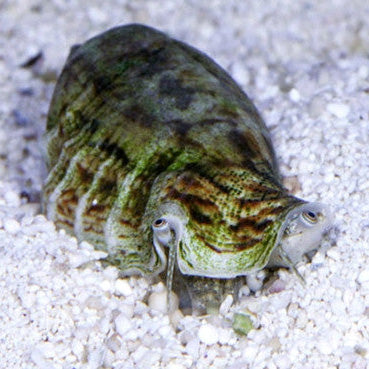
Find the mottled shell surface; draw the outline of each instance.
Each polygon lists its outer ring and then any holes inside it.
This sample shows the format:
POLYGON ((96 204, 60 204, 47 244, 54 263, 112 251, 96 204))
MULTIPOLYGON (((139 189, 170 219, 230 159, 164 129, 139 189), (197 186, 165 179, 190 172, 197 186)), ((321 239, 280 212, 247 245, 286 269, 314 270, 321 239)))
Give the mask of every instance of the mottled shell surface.
POLYGON ((153 221, 174 214, 181 222, 181 238, 176 251, 177 266, 183 274, 218 278, 229 278, 250 273, 266 266, 285 229, 284 223, 289 213, 306 202, 287 194, 281 183, 273 149, 267 128, 252 102, 225 71, 203 53, 158 31, 142 25, 129 25, 112 29, 78 46, 73 47, 56 86, 49 111, 46 135, 49 173, 44 190, 43 206, 48 216, 59 226, 109 253, 109 261, 116 265, 125 273, 155 274, 164 270, 167 262, 166 251, 153 242, 153 221))

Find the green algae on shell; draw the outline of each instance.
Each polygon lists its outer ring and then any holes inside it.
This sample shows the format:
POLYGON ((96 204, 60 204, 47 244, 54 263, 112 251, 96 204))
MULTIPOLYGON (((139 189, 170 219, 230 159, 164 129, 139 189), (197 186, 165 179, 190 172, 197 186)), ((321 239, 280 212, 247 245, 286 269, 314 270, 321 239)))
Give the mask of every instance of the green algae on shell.
POLYGON ((183 275, 227 279, 251 274, 267 266, 290 266, 300 260, 304 254, 318 247, 321 236, 329 222, 328 209, 319 203, 309 203, 288 194, 282 185, 268 130, 252 102, 227 73, 203 53, 152 28, 133 24, 109 30, 72 49, 56 86, 49 111, 46 131, 48 176, 44 187, 43 206, 48 217, 61 227, 109 254, 108 261, 119 267, 124 274, 153 275, 167 270, 167 284, 171 288, 174 269, 183 275))

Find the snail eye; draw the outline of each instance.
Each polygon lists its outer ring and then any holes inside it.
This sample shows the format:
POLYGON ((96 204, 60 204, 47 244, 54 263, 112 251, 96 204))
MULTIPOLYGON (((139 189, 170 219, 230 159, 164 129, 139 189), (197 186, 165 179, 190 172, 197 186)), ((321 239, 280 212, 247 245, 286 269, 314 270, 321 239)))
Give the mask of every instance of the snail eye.
POLYGON ((319 218, 319 214, 316 213, 312 211, 307 211, 302 213, 302 218, 306 221, 311 224, 315 224, 317 223, 319 218))
POLYGON ((161 218, 156 219, 153 223, 153 227, 156 228, 160 228, 164 227, 167 223, 165 219, 161 218))

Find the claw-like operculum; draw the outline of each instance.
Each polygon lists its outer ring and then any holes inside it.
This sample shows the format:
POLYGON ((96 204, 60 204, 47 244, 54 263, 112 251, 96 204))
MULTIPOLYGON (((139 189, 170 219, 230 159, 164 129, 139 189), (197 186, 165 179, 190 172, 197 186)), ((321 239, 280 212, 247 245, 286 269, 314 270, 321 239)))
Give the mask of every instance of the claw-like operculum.
POLYGON ((306 203, 295 208, 289 212, 280 230, 276 247, 272 253, 269 261, 267 267, 289 267, 302 279, 303 279, 296 269, 295 264, 299 262, 304 255, 318 248, 322 237, 329 227, 331 223, 331 215, 327 206, 319 203, 306 203))
POLYGON ((167 307, 170 308, 171 304, 171 300, 170 298, 172 289, 174 269, 176 260, 177 251, 182 238, 184 225, 182 220, 178 216, 172 215, 164 215, 154 220, 152 224, 153 234, 153 243, 158 253, 162 255, 165 261, 165 253, 162 247, 169 247, 166 281, 167 291, 167 307))

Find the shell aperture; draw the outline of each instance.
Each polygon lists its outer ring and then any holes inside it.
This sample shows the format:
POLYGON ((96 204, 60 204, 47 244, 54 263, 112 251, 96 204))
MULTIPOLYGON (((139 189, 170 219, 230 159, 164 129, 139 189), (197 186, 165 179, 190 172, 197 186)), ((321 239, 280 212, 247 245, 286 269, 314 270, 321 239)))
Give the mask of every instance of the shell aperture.
POLYGON ((46 135, 49 173, 44 187, 43 206, 48 217, 61 227, 109 253, 108 260, 127 274, 157 274, 175 267, 184 275, 227 279, 248 274, 268 266, 286 266, 278 252, 281 246, 294 264, 307 252, 317 248, 321 237, 329 223, 329 212, 324 205, 310 204, 287 193, 281 184, 274 151, 267 128, 252 102, 224 70, 203 53, 152 28, 134 24, 109 30, 72 49, 56 86, 49 110, 46 135))

